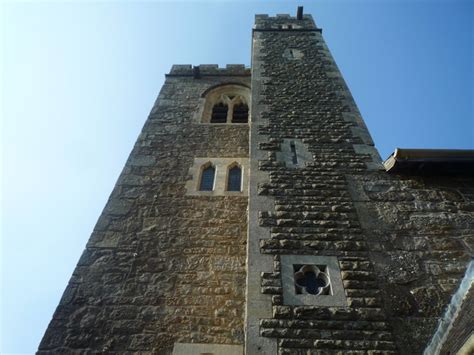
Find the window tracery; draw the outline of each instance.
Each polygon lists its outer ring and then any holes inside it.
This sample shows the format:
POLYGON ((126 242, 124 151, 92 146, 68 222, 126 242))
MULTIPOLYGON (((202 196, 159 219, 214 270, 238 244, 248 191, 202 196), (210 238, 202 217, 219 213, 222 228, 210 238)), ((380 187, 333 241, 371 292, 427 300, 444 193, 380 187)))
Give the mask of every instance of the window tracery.
POLYGON ((313 255, 280 255, 281 265, 283 296, 283 301, 285 305, 302 305, 346 307, 347 301, 344 289, 338 258, 335 256, 313 255))
POLYGON ((204 104, 201 113, 201 117, 200 121, 203 123, 220 124, 246 124, 249 120, 249 111, 250 91, 248 87, 242 85, 232 84, 218 86, 203 94, 204 100, 204 104))
POLYGON ((326 273, 326 265, 293 265, 295 271, 294 276, 295 284, 295 288, 296 294, 326 295, 330 294, 330 281, 328 276, 326 273))

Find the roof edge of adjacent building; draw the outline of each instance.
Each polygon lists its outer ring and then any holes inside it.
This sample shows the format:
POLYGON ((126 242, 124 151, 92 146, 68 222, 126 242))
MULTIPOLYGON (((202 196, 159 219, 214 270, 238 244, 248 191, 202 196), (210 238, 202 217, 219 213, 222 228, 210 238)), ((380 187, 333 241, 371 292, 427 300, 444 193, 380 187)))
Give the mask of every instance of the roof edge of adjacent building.
POLYGON ((415 175, 474 175, 474 150, 464 149, 424 149, 396 148, 394 152, 383 163, 387 172, 396 174, 415 175))

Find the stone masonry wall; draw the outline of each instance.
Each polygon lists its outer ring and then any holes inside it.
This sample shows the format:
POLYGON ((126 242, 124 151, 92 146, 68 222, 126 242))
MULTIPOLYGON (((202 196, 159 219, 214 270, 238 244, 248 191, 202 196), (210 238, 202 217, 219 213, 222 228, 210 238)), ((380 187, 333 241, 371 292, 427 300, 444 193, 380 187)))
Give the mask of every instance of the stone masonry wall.
POLYGON ((252 175, 249 205, 248 286, 256 301, 248 294, 246 348, 249 355, 255 352, 288 354, 331 353, 373 354, 384 353, 420 354, 434 332, 436 323, 455 289, 472 254, 469 250, 473 229, 472 178, 409 178, 390 176, 381 168, 380 159, 361 117, 320 33, 309 15, 300 20, 287 16, 269 17, 265 15, 256 15, 252 64, 252 97, 251 158, 252 175), (347 307, 295 306, 285 304, 282 294, 281 255, 313 255, 334 256, 338 258, 347 303, 347 307), (300 139, 314 158, 301 169, 291 168, 278 158, 284 139, 300 139), (249 281, 258 279, 260 283, 259 295, 249 281))
POLYGON ((366 238, 371 247, 370 254, 375 266, 385 305, 401 354, 421 354, 435 332, 436 326, 457 288, 474 253, 474 177, 448 177, 438 176, 422 177, 390 176, 384 173, 350 177, 349 182, 366 238))
POLYGON ((249 84, 249 71, 240 65, 218 70, 216 66, 201 66, 201 78, 193 79, 191 66, 174 66, 139 137, 67 287, 39 348, 39 353, 152 351, 159 354, 170 354, 175 342, 190 343, 243 344, 244 293, 245 287, 245 257, 247 196, 186 196, 185 184, 195 157, 248 157, 248 125, 204 125, 197 122, 194 116, 202 93, 212 86, 227 82, 249 84))
POLYGON ((253 33, 252 74, 240 64, 227 66, 203 65, 197 70, 188 65, 173 66, 66 289, 37 353, 136 352, 170 354, 174 343, 245 344, 245 354, 421 354, 474 254, 474 177, 436 177, 392 176, 386 173, 358 109, 312 17, 305 15, 301 21, 287 15, 272 17, 257 15, 253 33), (282 259, 297 256, 337 257, 346 304, 342 306, 291 305, 283 298, 282 259), (197 158, 250 158, 249 195, 203 196, 186 194, 186 184, 191 178, 189 169, 197 158), (200 124, 198 115, 204 92, 222 83, 251 85, 251 131, 247 125, 200 124), (287 160, 296 146, 300 160, 297 164, 287 160))

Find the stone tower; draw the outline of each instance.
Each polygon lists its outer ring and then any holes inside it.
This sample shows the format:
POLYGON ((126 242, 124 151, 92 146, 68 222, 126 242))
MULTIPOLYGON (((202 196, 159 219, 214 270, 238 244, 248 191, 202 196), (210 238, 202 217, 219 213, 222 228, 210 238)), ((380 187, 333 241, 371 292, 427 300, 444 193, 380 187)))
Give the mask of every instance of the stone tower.
POLYGON ((467 347, 472 323, 462 310, 472 301, 472 268, 467 268, 472 255, 474 204, 473 151, 397 150, 384 167, 355 103, 313 19, 299 8, 297 17, 257 15, 254 27, 251 70, 239 65, 173 66, 69 283, 37 352, 41 353, 131 352, 152 354, 396 354, 421 354, 428 344, 441 353, 467 347), (454 328, 459 341, 446 341, 454 328))

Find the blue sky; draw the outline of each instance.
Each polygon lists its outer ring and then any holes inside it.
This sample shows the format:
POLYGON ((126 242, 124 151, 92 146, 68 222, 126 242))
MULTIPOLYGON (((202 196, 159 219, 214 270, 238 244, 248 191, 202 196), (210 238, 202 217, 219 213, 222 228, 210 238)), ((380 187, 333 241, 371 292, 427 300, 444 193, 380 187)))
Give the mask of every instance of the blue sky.
POLYGON ((387 157, 396 147, 415 148, 474 148, 473 86, 474 2, 457 0, 433 1, 312 1, 129 2, 125 1, 2 2, 1 7, 1 286, 1 306, 0 353, 34 353, 85 244, 142 127, 171 64, 250 64, 251 28, 255 13, 295 13, 297 5, 305 5, 305 12, 313 15, 350 88, 383 158, 387 157))

